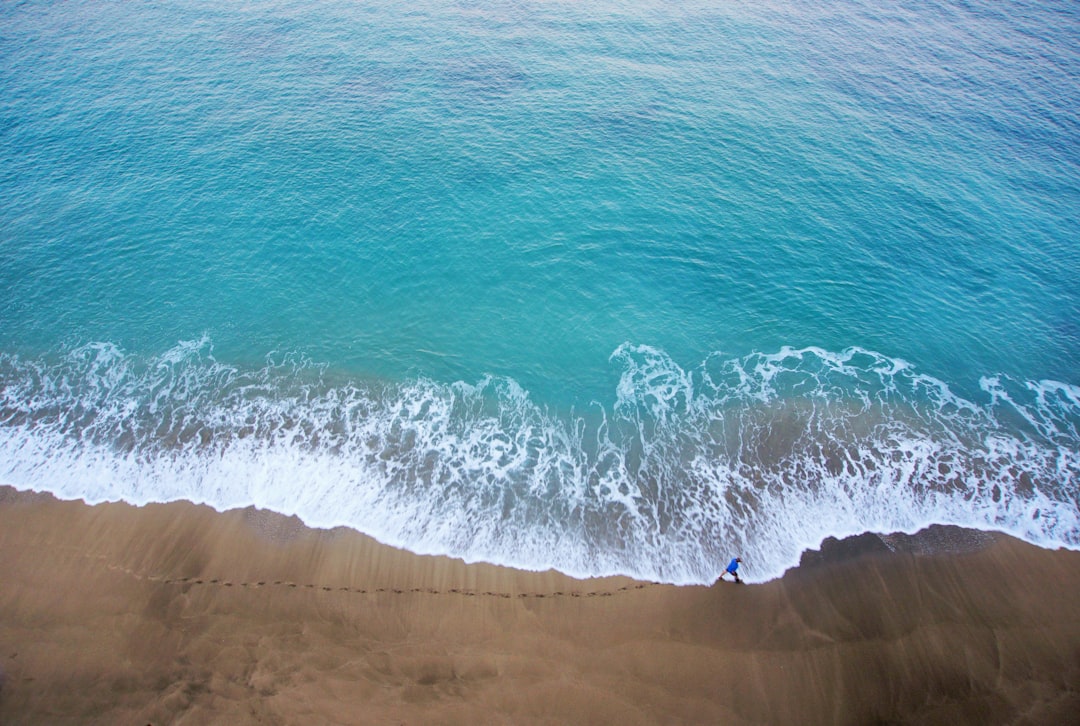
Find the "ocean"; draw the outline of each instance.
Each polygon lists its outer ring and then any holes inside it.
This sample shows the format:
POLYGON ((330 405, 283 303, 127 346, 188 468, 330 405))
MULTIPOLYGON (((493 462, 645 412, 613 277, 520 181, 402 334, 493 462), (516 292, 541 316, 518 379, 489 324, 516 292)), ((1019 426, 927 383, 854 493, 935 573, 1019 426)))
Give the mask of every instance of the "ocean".
POLYGON ((776 578, 829 535, 916 530, 934 522, 1007 532, 1046 548, 1080 546, 1080 8, 1070 1, 730 2, 440 0, 221 2, 11 2, 0 4, 0 483, 90 502, 191 500, 221 509, 251 505, 298 516, 314 527, 348 526, 409 550, 583 576, 618 574, 681 584, 712 582, 735 554, 751 582, 776 578))

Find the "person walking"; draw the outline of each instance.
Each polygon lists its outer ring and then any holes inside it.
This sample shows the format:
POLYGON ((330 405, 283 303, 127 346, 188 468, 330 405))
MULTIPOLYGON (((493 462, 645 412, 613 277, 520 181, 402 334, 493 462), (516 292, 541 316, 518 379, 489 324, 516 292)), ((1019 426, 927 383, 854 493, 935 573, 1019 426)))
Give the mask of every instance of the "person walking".
POLYGON ((724 572, 722 572, 719 579, 724 580, 724 575, 729 574, 733 576, 735 583, 742 583, 738 573, 739 564, 743 561, 738 557, 734 557, 729 563, 724 572))

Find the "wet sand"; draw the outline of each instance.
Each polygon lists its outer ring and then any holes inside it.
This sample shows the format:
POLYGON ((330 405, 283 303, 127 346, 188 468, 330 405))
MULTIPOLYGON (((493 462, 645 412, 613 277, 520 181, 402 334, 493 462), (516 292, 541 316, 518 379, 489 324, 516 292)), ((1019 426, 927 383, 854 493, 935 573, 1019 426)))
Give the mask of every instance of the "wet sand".
POLYGON ((0 724, 102 724, 313 723, 370 724, 587 723, 862 724, 878 722, 1074 724, 1080 711, 1080 552, 1042 550, 1005 536, 936 529, 915 537, 870 535, 825 545, 782 579, 761 585, 665 586, 619 578, 579 581, 552 572, 535 573, 400 552, 349 530, 314 531, 289 518, 250 509, 221 513, 193 504, 91 506, 0 487, 0 724))

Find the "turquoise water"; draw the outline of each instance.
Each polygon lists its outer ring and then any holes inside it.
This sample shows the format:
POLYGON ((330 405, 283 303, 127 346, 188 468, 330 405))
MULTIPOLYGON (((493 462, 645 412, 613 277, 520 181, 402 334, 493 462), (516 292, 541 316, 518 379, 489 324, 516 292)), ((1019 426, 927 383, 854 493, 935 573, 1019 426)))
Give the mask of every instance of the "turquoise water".
POLYGON ((1080 546, 1080 200, 1080 15, 1070 3, 911 3, 895 8, 851 0, 810 9, 796 4, 543 2, 328 3, 19 3, 0 7, 0 478, 6 483, 94 501, 191 499, 222 507, 258 504, 325 526, 343 523, 410 549, 582 574, 618 572, 678 582, 709 582, 738 550, 755 580, 776 576, 824 536, 945 522, 1008 530, 1042 546, 1080 546))

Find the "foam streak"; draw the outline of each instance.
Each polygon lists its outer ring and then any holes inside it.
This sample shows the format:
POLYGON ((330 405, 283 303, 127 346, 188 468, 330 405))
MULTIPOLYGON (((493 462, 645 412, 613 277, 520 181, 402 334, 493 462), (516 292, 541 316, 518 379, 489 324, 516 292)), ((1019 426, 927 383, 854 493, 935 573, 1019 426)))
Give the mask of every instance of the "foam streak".
POLYGON ((329 383, 324 369, 296 355, 247 371, 216 361, 209 339, 184 342, 154 359, 141 359, 103 342, 34 360, 0 355, 0 478, 6 483, 88 501, 122 500, 137 504, 184 499, 223 509, 253 505, 300 517, 311 526, 350 526, 399 547, 533 569, 554 567, 574 576, 624 574, 651 581, 712 582, 732 552, 742 553, 753 580, 776 577, 824 538, 870 531, 913 531, 933 523, 1002 530, 1042 546, 1080 547, 1080 396, 1075 386, 1055 382, 1021 383, 999 376, 982 380, 987 402, 967 401, 906 363, 856 348, 837 353, 811 348, 733 358, 716 355, 687 372, 656 348, 625 344, 611 355, 621 371, 615 403, 562 418, 536 402, 512 379, 488 377, 473 384, 429 381, 329 383))

